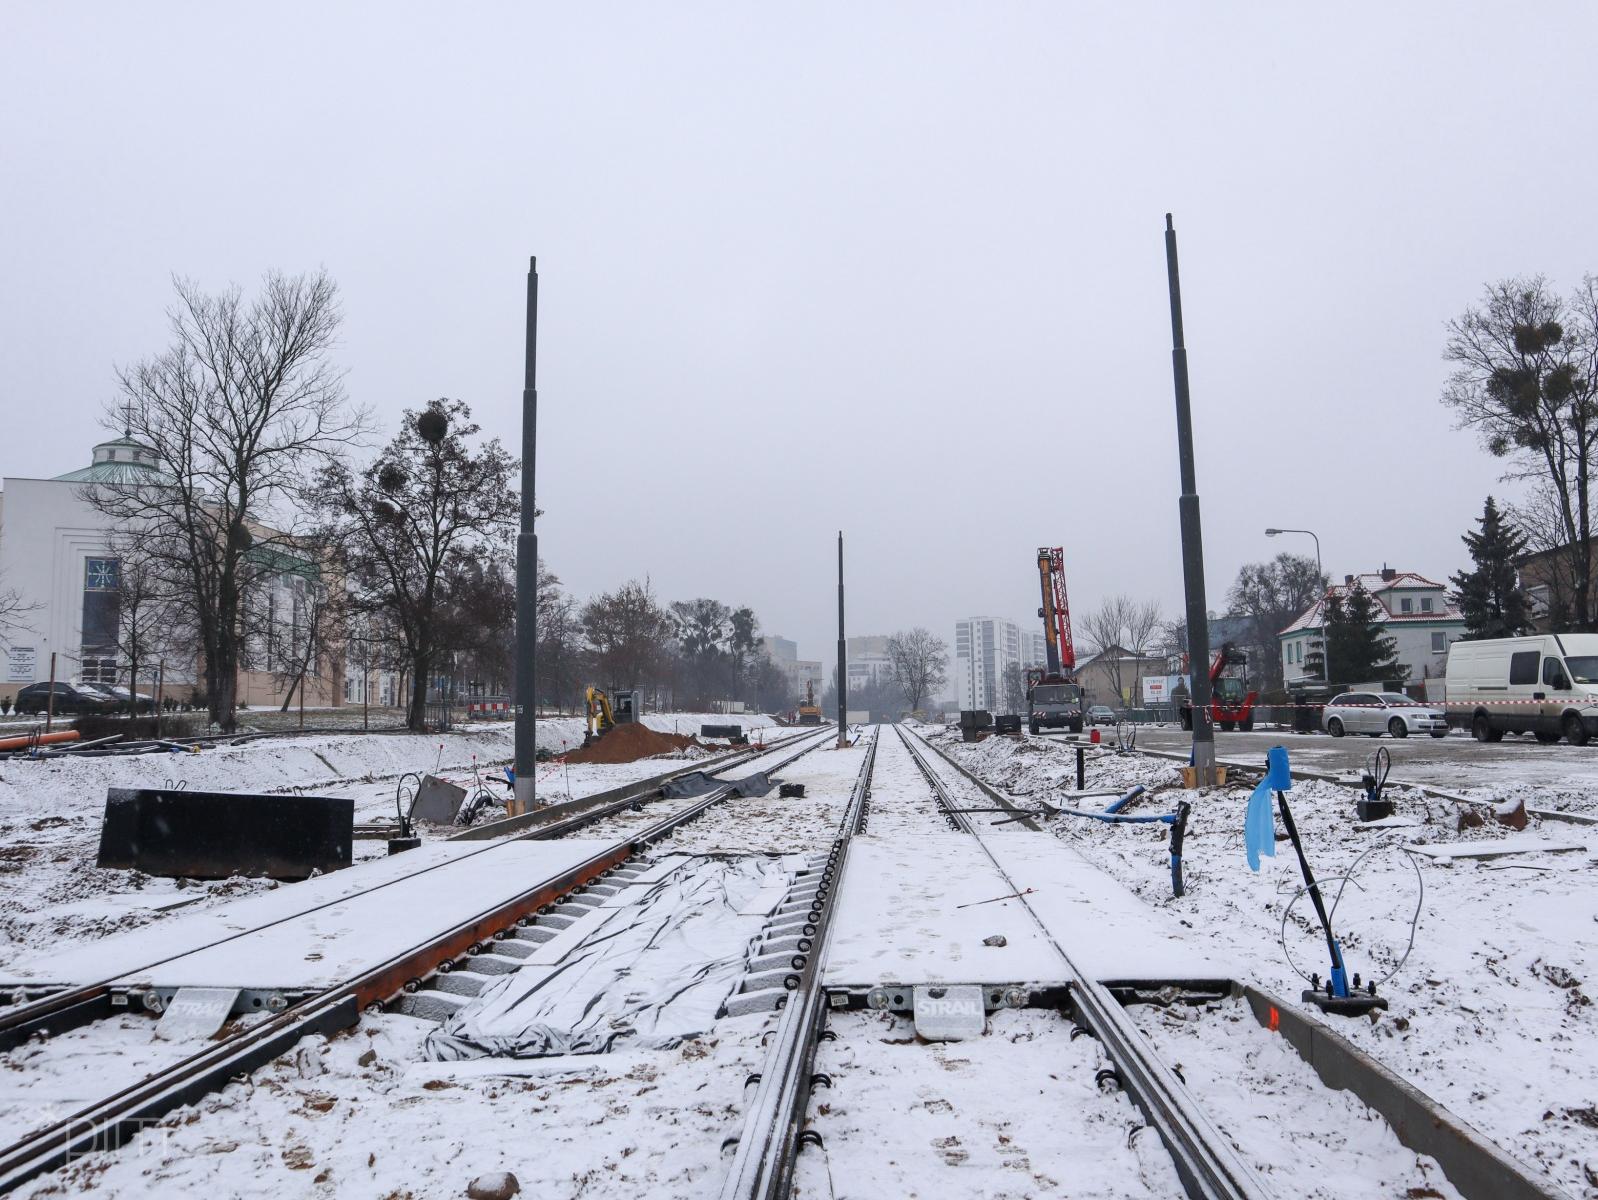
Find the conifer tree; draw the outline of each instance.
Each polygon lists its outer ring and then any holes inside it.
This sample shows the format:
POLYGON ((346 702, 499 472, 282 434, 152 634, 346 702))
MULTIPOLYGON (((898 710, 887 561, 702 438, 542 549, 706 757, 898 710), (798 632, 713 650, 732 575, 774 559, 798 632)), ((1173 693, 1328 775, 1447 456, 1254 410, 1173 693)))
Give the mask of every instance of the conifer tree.
POLYGON ((1379 603, 1357 582, 1351 589, 1331 589, 1322 609, 1322 641, 1306 657, 1306 668, 1309 674, 1334 683, 1352 684, 1403 679, 1408 673, 1408 666, 1396 661, 1396 640, 1385 635, 1376 617, 1379 603))
POLYGON ((1478 531, 1465 533, 1462 538, 1470 551, 1475 568, 1452 575, 1456 599, 1465 617, 1467 636, 1473 638, 1494 638, 1516 636, 1527 631, 1531 624, 1530 599, 1520 584, 1516 561, 1526 549, 1526 537, 1503 518, 1492 496, 1487 496, 1478 531))

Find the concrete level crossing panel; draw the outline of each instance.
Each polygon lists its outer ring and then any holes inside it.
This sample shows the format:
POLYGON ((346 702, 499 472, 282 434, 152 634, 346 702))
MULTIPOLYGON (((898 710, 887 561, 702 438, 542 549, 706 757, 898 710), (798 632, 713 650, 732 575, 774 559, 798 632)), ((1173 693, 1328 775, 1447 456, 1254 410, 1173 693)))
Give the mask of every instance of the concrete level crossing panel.
POLYGON ((303 991, 321 990, 350 979, 444 933, 583 863, 612 844, 593 840, 512 841, 255 931, 249 936, 217 944, 129 974, 117 980, 119 986, 146 985, 156 987, 216 986, 303 991))
POLYGON ((1064 965, 1018 899, 1005 897, 1015 890, 1003 878, 970 835, 950 832, 888 837, 866 834, 853 837, 839 896, 823 979, 831 986, 866 986, 880 983, 997 982, 1059 983, 1064 980, 1064 965), (1003 937, 1003 945, 985 945, 985 939, 1003 937))

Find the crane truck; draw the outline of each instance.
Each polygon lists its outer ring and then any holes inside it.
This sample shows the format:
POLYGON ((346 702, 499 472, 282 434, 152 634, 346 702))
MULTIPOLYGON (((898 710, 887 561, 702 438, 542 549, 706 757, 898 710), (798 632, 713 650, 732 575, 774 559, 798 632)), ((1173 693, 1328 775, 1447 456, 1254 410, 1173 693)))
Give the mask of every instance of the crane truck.
POLYGON ((1036 552, 1043 602, 1037 613, 1044 623, 1047 662, 1044 668, 1028 668, 1026 675, 1029 731, 1034 735, 1045 727, 1062 728, 1081 733, 1084 721, 1083 690, 1073 677, 1076 664, 1063 567, 1063 549, 1043 547, 1036 552))

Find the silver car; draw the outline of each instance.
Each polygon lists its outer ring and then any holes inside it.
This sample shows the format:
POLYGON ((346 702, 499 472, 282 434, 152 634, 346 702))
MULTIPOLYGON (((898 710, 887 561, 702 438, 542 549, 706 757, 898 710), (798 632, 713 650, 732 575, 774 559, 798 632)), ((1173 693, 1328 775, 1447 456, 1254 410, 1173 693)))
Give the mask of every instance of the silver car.
POLYGON ((1400 693, 1376 692, 1349 692, 1338 695, 1327 702, 1323 712, 1323 727, 1334 737, 1357 733, 1379 738, 1384 732, 1396 738, 1408 737, 1410 733, 1428 733, 1435 738, 1447 736, 1447 723, 1443 711, 1400 693))

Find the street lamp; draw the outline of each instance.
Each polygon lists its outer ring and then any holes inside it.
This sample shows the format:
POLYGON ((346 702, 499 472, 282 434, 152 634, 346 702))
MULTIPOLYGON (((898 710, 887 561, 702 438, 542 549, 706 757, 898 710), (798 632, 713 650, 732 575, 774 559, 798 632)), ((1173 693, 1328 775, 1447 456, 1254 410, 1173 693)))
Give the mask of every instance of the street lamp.
POLYGON ((1316 549, 1318 574, 1324 577, 1324 573, 1321 563, 1321 554, 1318 536, 1312 531, 1305 529, 1266 528, 1264 532, 1266 536, 1273 537, 1287 533, 1294 533, 1305 534, 1314 538, 1316 549))

